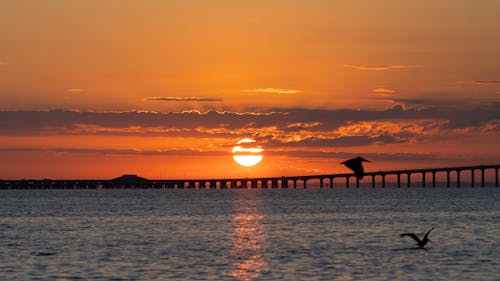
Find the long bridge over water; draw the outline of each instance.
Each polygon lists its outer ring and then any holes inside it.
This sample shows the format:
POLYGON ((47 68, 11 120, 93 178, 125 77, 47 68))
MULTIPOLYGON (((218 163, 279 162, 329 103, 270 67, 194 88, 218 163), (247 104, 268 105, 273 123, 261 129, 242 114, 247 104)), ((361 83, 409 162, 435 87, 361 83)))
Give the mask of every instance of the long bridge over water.
POLYGON ((201 189, 214 188, 307 188, 310 182, 319 182, 319 188, 333 188, 336 182, 342 184, 348 188, 352 186, 360 187, 360 182, 371 185, 371 187, 387 187, 388 177, 395 177, 394 184, 398 187, 413 187, 418 186, 423 187, 430 186, 435 187, 438 183, 437 176, 445 178, 439 182, 451 188, 452 182, 457 188, 466 183, 472 187, 478 186, 485 187, 487 173, 493 180, 495 187, 499 187, 499 174, 500 164, 496 165, 486 165, 451 167, 420 169, 398 170, 366 172, 362 181, 358 180, 353 173, 316 175, 251 178, 223 179, 184 179, 150 180, 132 175, 127 175, 111 180, 52 180, 48 179, 40 180, 0 180, 0 189, 96 189, 119 188, 197 188, 201 189), (469 176, 468 181, 462 179, 464 174, 469 176))

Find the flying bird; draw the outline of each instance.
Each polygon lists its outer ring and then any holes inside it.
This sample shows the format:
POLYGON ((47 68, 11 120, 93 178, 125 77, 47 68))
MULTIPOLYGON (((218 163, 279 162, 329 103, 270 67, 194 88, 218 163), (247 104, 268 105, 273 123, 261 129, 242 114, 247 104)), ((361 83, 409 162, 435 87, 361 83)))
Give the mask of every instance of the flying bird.
POLYGON ((340 163, 343 164, 350 169, 353 170, 354 173, 357 179, 362 179, 364 175, 364 169, 362 165, 362 162, 371 162, 361 157, 355 157, 357 158, 350 159, 340 163))
POLYGON ((428 236, 430 233, 434 228, 433 226, 424 236, 423 239, 420 239, 416 234, 412 233, 406 233, 400 234, 400 237, 403 237, 408 236, 415 240, 417 243, 418 247, 423 249, 426 244, 432 240, 428 239, 428 236))

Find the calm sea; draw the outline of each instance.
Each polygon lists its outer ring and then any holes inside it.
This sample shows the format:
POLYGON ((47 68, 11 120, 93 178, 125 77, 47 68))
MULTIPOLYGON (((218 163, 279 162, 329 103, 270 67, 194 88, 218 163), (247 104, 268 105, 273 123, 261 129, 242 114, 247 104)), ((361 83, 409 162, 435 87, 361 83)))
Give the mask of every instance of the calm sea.
POLYGON ((500 280, 500 188, 454 188, 362 189, 194 190, 0 190, 0 280, 500 280), (427 250, 415 249, 412 239, 398 237, 403 232, 425 233, 431 226, 435 227, 427 250))

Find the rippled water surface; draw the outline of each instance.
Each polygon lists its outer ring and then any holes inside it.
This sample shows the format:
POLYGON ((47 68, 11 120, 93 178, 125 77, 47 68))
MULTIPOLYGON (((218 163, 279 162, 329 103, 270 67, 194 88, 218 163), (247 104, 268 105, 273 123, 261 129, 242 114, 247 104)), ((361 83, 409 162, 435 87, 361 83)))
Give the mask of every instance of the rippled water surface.
POLYGON ((0 279, 5 280, 500 280, 500 189, 491 188, 433 189, 410 189, 201 190, 0 190, 0 279), (431 226, 435 226, 427 250, 414 249, 414 242, 409 238, 398 237, 401 232, 426 232, 431 226))

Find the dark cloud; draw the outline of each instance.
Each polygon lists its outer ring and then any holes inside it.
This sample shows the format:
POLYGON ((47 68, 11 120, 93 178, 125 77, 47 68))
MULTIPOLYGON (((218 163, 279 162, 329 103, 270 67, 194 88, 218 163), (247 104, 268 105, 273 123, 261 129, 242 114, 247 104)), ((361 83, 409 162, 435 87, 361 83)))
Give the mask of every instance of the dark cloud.
POLYGON ((215 156, 228 155, 228 152, 218 151, 185 150, 146 150, 124 149, 95 149, 73 148, 42 148, 25 147, 21 148, 0 148, 0 153, 11 152, 43 152, 64 153, 87 154, 114 155, 139 155, 148 156, 148 155, 155 156, 153 155, 164 156, 215 156))
POLYGON ((145 100, 150 101, 163 101, 182 102, 190 102, 194 101, 199 102, 216 102, 223 101, 223 99, 217 98, 213 98, 195 97, 150 97, 145 99, 145 100))
MULTIPOLYGON (((0 148, 0 153, 36 152, 51 153, 86 154, 113 155, 129 155, 152 156, 204 156, 208 157, 221 156, 226 156, 230 154, 228 151, 212 151, 190 150, 143 150, 121 149, 90 149, 68 148, 39 148, 26 147, 22 148, 0 148)), ((299 158, 337 158, 341 159, 354 157, 358 155, 349 152, 342 152, 322 151, 294 150, 280 151, 266 150, 264 155, 273 156, 283 156, 299 158)), ((434 160, 437 156, 432 154, 418 153, 363 153, 363 156, 372 160, 434 160)))
POLYGON ((500 85, 500 80, 475 80, 475 81, 457 82, 458 84, 475 85, 500 85))
POLYGON ((375 137, 365 136, 344 136, 336 138, 325 139, 321 138, 315 138, 313 137, 298 141, 286 142, 270 139, 266 143, 266 147, 281 147, 285 146, 290 147, 340 147, 361 146, 375 144, 384 144, 395 143, 400 142, 395 137, 387 135, 375 137))
POLYGON ((475 127, 479 127, 500 119, 500 102, 493 102, 476 107, 460 107, 452 108, 431 106, 432 101, 423 99, 398 99, 399 102, 428 105, 419 109, 397 105, 387 110, 315 109, 292 108, 286 109, 274 109, 267 113, 245 112, 246 113, 210 111, 206 112, 192 111, 164 113, 139 111, 123 112, 87 112, 60 110, 42 111, 0 111, 0 135, 72 134, 133 135, 145 135, 207 137, 236 137, 249 135, 265 139, 271 144, 318 147, 323 146, 352 146, 376 143, 395 143, 413 140, 423 134, 430 134, 434 131, 475 127))
POLYGON ((406 106, 411 108, 418 107, 425 108, 419 111, 429 113, 421 116, 429 118, 449 120, 449 128, 460 128, 472 126, 478 126, 489 121, 500 119, 500 102, 484 102, 481 104, 469 104, 470 100, 464 99, 406 99, 394 99, 395 102, 404 104, 406 106))
MULTIPOLYGON (((342 152, 320 151, 294 150, 289 151, 267 151, 265 155, 274 155, 281 156, 285 155, 289 157, 306 158, 327 158, 346 159, 355 157, 360 155, 350 152, 342 152)), ((373 161, 379 160, 379 161, 402 160, 433 160, 438 159, 437 155, 426 153, 363 153, 363 157, 365 157, 373 161)))
POLYGON ((443 93, 440 98, 402 98, 384 97, 372 98, 374 99, 390 101, 397 105, 392 108, 392 113, 400 112, 400 117, 404 119, 411 118, 423 118, 449 120, 449 128, 461 128, 471 126, 478 126, 489 121, 500 119, 500 102, 496 100, 485 100, 481 99, 475 100, 465 97, 448 96, 443 93))
POLYGON ((57 131, 63 133, 65 129, 70 132, 77 125, 93 125, 108 128, 127 128, 135 126, 145 128, 153 128, 157 127, 170 128, 188 128, 192 129, 201 127, 206 128, 222 128, 233 129, 249 127, 259 127, 277 123, 282 124, 286 123, 284 117, 286 113, 246 113, 224 112, 209 111, 204 113, 197 111, 190 111, 170 113, 164 113, 137 111, 125 112, 88 112, 57 110, 49 111, 6 111, 0 112, 0 134, 33 134, 57 131))

